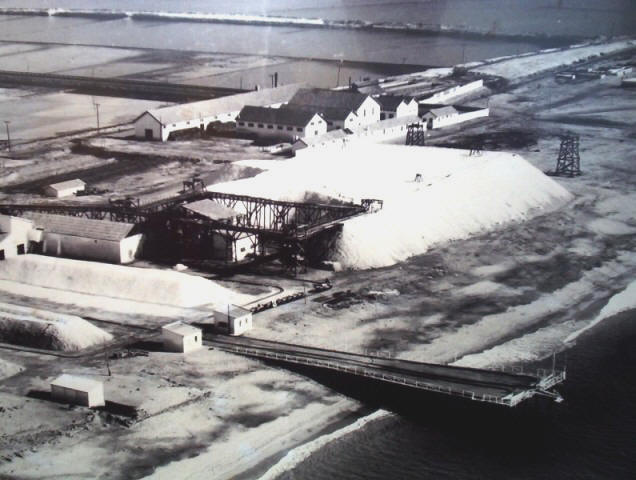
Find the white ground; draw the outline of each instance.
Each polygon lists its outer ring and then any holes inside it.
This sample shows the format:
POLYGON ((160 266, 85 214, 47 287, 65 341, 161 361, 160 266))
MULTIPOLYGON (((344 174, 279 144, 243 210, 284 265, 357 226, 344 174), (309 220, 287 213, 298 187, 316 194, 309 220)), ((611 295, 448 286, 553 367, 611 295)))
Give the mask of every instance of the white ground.
POLYGON ((323 197, 359 203, 362 198, 382 199, 385 205, 380 212, 366 215, 346 221, 334 258, 346 268, 368 268, 392 265, 409 257, 426 252, 431 246, 486 231, 508 222, 524 220, 561 206, 572 198, 565 189, 516 154, 486 152, 480 157, 470 157, 466 150, 361 143, 324 151, 305 151, 298 157, 255 177, 214 186, 214 190, 286 200, 301 201, 309 194, 316 193, 323 197), (422 182, 413 182, 417 173, 421 174, 422 182))

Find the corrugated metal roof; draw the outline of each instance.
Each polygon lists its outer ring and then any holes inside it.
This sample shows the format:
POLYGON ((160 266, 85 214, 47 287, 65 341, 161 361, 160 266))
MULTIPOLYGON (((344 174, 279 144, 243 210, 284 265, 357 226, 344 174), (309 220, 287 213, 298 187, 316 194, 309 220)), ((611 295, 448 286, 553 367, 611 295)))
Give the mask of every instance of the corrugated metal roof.
POLYGON ((165 125, 190 120, 197 120, 203 117, 211 117, 240 111, 245 105, 264 106, 274 105, 288 102, 297 91, 301 88, 303 84, 291 84, 274 88, 261 90, 207 100, 149 110, 142 115, 138 119, 147 113, 165 125))
POLYGON ((53 184, 50 185, 50 187, 56 190, 64 190, 72 188, 82 188, 87 184, 79 179, 70 180, 53 184))
POLYGON ((270 108, 254 106, 245 106, 238 115, 237 120, 251 122, 257 122, 269 124, 282 125, 300 127, 306 127, 312 118, 317 114, 315 111, 301 108, 288 107, 286 108, 270 108))
POLYGON ((184 208, 205 217, 215 220, 222 220, 236 217, 240 214, 232 209, 210 199, 204 199, 183 205, 184 208))
POLYGON ((200 329, 184 323, 179 321, 166 325, 162 326, 162 329, 181 336, 198 335, 202 334, 200 329))
POLYGON ((107 221, 60 215, 37 213, 25 213, 25 217, 32 219, 36 227, 42 228, 46 233, 50 233, 102 240, 113 241, 120 241, 128 236, 134 227, 134 224, 107 221))
POLYGON ((339 108, 345 108, 355 112, 369 96, 367 95, 355 92, 310 88, 302 88, 290 99, 289 104, 294 105, 300 105, 339 108))
POLYGON ((50 383, 53 385, 79 391, 88 392, 98 388, 103 388, 103 383, 100 381, 83 377, 67 374, 63 374, 50 383))

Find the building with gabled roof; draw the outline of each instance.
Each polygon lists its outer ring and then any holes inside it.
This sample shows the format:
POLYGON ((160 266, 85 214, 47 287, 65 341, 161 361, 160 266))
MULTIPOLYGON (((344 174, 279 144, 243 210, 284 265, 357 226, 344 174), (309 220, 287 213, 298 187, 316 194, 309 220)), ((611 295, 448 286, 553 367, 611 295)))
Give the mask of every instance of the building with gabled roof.
POLYGON ((191 129, 206 130, 210 124, 217 122, 223 123, 234 122, 241 109, 247 105, 267 107, 272 106, 279 106, 289 101, 302 85, 296 84, 292 84, 273 88, 259 90, 207 100, 159 108, 146 111, 135 120, 135 137, 139 139, 167 141, 171 133, 191 129))
POLYGON ((393 95, 381 95, 374 98, 381 106, 381 113, 380 118, 381 120, 404 117, 409 116, 418 115, 418 104, 412 97, 393 95))
POLYGON ((299 138, 311 137, 321 135, 327 131, 327 123, 319 114, 312 110, 290 106, 275 108, 258 107, 249 105, 243 108, 236 119, 237 132, 244 134, 253 135, 259 138, 279 139, 292 142, 299 138))
POLYGON ((44 189, 44 193, 48 196, 59 198, 74 195, 78 192, 85 190, 86 183, 79 179, 74 179, 65 181, 49 185, 44 189))
POLYGON ((162 326, 162 343, 166 351, 182 353, 188 353, 202 348, 202 331, 201 329, 179 321, 162 326))
POLYGON ((42 253, 49 255, 108 262, 113 263, 129 263, 135 260, 140 251, 143 238, 142 234, 137 232, 134 224, 61 215, 38 213, 26 213, 25 217, 33 221, 34 226, 42 230, 42 238, 41 249, 42 253))
POLYGON ((34 227, 33 221, 24 218, 0 214, 0 261, 20 255, 28 253, 31 249, 32 244, 36 244, 42 240, 42 231, 34 227))
POLYGON ((380 113, 381 109, 378 102, 368 95, 356 92, 341 90, 333 90, 313 88, 301 88, 297 92, 289 101, 289 106, 293 105, 313 108, 318 112, 327 109, 333 109, 348 110, 357 114, 359 125, 366 125, 380 120, 380 113))
POLYGON ((420 116, 425 123, 428 129, 432 129, 444 127, 464 122, 475 119, 489 116, 489 108, 461 105, 452 105, 430 104, 420 103, 419 108, 420 116))
POLYGON ((293 105, 284 105, 279 108, 283 109, 288 108, 302 109, 311 112, 318 113, 327 123, 327 131, 342 129, 354 130, 360 126, 360 122, 356 113, 351 109, 344 107, 326 107, 299 105, 295 104, 293 105))

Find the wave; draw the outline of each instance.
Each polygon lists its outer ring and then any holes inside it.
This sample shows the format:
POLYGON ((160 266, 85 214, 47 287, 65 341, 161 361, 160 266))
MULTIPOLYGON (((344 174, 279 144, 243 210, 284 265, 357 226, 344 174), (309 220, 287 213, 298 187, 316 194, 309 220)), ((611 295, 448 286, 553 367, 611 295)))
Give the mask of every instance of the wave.
POLYGON ((68 17, 77 17, 101 19, 123 19, 140 20, 213 23, 236 24, 266 26, 286 26, 316 28, 357 29, 392 32, 402 32, 429 35, 433 34, 458 35, 473 37, 491 37, 535 41, 550 40, 551 43, 558 42, 570 42, 581 37, 558 35, 551 35, 540 33, 513 33, 497 32, 464 26, 459 27, 450 25, 394 22, 374 22, 359 20, 329 20, 317 18, 304 18, 258 15, 186 12, 140 11, 130 11, 103 9, 26 8, 12 7, 0 8, 0 15, 68 17))
POLYGON ((626 288, 616 295, 612 296, 608 302, 594 319, 594 320, 582 328, 569 335, 564 341, 566 343, 571 343, 583 333, 592 328, 604 320, 618 314, 632 309, 636 309, 636 281, 632 281, 626 288))
POLYGON ((370 414, 357 420, 353 423, 331 433, 323 435, 309 442, 299 446, 291 450, 278 462, 269 469, 259 480, 274 480, 284 473, 292 469, 298 465, 312 454, 329 443, 348 434, 358 430, 362 428, 369 423, 386 417, 390 415, 389 411, 382 410, 378 410, 370 414))

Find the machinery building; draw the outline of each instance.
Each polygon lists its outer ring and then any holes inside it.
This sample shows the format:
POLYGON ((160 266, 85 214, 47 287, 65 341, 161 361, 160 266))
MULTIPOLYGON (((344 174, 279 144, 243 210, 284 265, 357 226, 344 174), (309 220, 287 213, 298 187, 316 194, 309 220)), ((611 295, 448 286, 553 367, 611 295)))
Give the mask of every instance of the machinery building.
POLYGON ((136 232, 134 224, 61 215, 37 213, 27 213, 27 218, 31 219, 36 227, 42 230, 42 237, 41 250, 43 254, 121 264, 133 262, 140 251, 143 238, 143 234, 136 232))
POLYGON ((99 407, 105 405, 103 384, 101 381, 73 375, 63 374, 55 379, 50 385, 51 389, 51 398, 57 401, 90 407, 99 407))
POLYGON ((241 109, 247 105, 266 107, 274 107, 286 103, 299 90, 300 85, 293 84, 273 88, 265 89, 207 100, 154 109, 146 111, 135 120, 135 137, 139 139, 167 141, 173 133, 186 130, 194 130, 205 131, 213 124, 217 122, 222 123, 234 122, 241 109))
POLYGON ((411 116, 417 116, 419 107, 417 102, 411 97, 392 95, 382 95, 375 98, 381 107, 380 119, 382 120, 396 118, 411 116))
POLYGON ((244 308, 234 305, 228 305, 227 308, 221 309, 215 309, 214 313, 215 319, 215 324, 217 328, 228 333, 230 335, 238 336, 252 329, 252 312, 244 308))
POLYGON ((188 353, 202 348, 202 330, 193 326, 184 323, 180 321, 176 321, 162 327, 162 340, 165 351, 181 353, 188 353))
POLYGON ((332 90, 313 88, 301 88, 297 92, 289 101, 289 105, 297 106, 305 108, 310 107, 316 112, 325 112, 326 120, 330 120, 328 111, 335 112, 341 112, 346 111, 355 113, 357 117, 357 123, 361 126, 367 125, 376 122, 380 120, 381 107, 379 103, 369 95, 355 92, 340 90, 332 90))
POLYGON ((40 242, 42 239, 42 232, 34 227, 33 222, 27 219, 13 216, 4 215, 0 215, 0 261, 9 258, 28 253, 32 242, 40 242))
MULTIPOLYGON (((197 252, 204 257, 226 262, 238 262, 244 260, 248 254, 255 253, 257 239, 255 235, 246 233, 219 230, 212 232, 210 243, 203 238, 199 249, 203 248, 209 250, 197 252)), ((235 210, 213 201, 209 199, 202 199, 182 206, 185 214, 192 218, 200 218, 204 220, 220 221, 233 225, 237 225, 242 214, 235 210)))
POLYGON ((51 197, 60 198, 75 195, 77 192, 85 190, 86 183, 79 179, 74 179, 50 185, 45 188, 45 194, 51 197))

